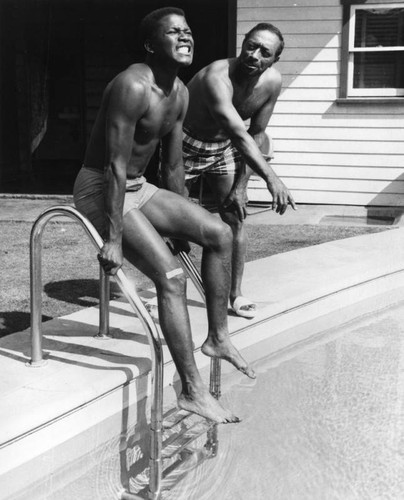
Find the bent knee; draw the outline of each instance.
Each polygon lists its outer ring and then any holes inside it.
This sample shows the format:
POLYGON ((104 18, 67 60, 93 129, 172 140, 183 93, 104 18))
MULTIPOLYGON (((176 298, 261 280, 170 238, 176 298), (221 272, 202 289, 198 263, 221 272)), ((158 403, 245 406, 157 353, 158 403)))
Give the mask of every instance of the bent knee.
POLYGON ((223 222, 218 220, 219 224, 217 224, 211 234, 209 239, 211 248, 221 250, 221 251, 232 248, 233 238, 233 234, 232 230, 229 225, 223 222))

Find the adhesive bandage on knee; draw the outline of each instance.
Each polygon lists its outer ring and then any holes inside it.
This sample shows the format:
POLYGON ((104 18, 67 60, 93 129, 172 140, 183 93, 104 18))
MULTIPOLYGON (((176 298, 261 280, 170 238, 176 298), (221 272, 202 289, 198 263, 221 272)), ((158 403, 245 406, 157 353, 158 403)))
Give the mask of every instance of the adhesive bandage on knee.
POLYGON ((175 269, 166 273, 167 280, 184 273, 182 272, 184 272, 182 268, 178 268, 176 269, 175 269))

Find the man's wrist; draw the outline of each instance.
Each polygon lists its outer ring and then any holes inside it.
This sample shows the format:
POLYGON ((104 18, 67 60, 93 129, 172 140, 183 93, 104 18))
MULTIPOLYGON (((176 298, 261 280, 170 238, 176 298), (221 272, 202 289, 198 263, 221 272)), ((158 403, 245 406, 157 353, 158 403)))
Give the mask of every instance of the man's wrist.
POLYGON ((268 177, 266 181, 267 187, 270 188, 274 187, 279 181, 279 179, 275 176, 271 177, 268 177))
POLYGON ((106 241, 110 244, 121 246, 122 244, 122 234, 119 234, 107 233, 107 237, 106 241))
POLYGON ((246 179, 236 183, 238 184, 234 187, 234 191, 244 191, 246 188, 248 184, 248 179, 246 179))

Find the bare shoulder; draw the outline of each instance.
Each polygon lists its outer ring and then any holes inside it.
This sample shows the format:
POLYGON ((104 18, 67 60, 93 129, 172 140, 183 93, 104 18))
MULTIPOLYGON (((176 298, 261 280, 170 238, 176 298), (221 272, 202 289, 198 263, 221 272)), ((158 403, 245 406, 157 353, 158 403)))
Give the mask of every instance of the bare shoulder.
POLYGON ((222 59, 214 61, 207 66, 205 68, 211 71, 218 72, 227 71, 229 67, 233 60, 233 58, 229 58, 231 59, 222 59))
POLYGON ((135 97, 147 98, 150 95, 152 82, 151 73, 148 67, 144 64, 133 64, 116 76, 108 85, 107 90, 116 96, 118 95, 122 100, 131 99, 135 97))
POLYGON ((222 81, 225 79, 229 80, 228 76, 228 72, 229 64, 227 59, 215 61, 204 67, 197 72, 188 83, 187 87, 190 92, 191 98, 195 95, 199 95, 204 92, 207 87, 214 86, 217 82, 222 81))
POLYGON ((231 63, 231 59, 222 59, 213 62, 204 68, 205 70, 203 74, 204 79, 209 82, 216 82, 220 80, 223 81, 223 80, 230 81, 229 74, 229 70, 231 63))
POLYGON ((263 73, 263 83, 271 90, 275 91, 279 91, 282 85, 282 76, 280 72, 274 67, 272 66, 263 73))
POLYGON ((199 84, 201 95, 206 97, 209 101, 213 96, 217 96, 219 92, 224 98, 226 95, 231 96, 233 89, 229 69, 231 60, 227 59, 223 59, 215 61, 206 67, 200 72, 199 79, 200 79, 199 84))

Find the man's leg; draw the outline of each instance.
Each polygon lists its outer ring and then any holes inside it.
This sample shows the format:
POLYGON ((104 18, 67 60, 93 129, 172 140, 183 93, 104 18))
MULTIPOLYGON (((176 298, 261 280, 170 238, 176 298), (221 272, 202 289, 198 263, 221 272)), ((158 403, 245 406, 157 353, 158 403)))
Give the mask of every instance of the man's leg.
POLYGON ((161 237, 142 213, 138 209, 133 209, 124 216, 123 247, 125 258, 150 278, 154 282, 157 292, 160 324, 169 349, 181 379, 182 389, 178 402, 180 408, 193 412, 220 423, 235 422, 240 421, 231 412, 223 408, 220 404, 209 392, 202 381, 194 359, 190 323, 186 303, 186 280, 177 260, 171 253, 161 237))
POLYGON ((255 316, 256 310, 256 305, 243 297, 241 289, 245 261, 247 249, 247 236, 245 228, 244 221, 240 221, 238 214, 234 207, 230 206, 224 210, 223 204, 230 192, 234 183, 235 176, 231 174, 225 175, 212 175, 208 176, 209 185, 212 190, 218 204, 220 215, 223 221, 229 225, 233 234, 233 243, 231 283, 230 292, 230 303, 239 315, 250 318, 255 316))
POLYGON ((206 301, 209 327, 208 336, 202 348, 205 354, 212 357, 219 357, 230 362, 238 369, 250 377, 254 378, 255 374, 231 343, 229 338, 227 313, 230 279, 230 265, 232 246, 232 236, 228 226, 224 224, 216 217, 201 207, 174 193, 164 190, 160 190, 140 209, 161 236, 186 240, 201 245, 203 249, 201 272, 206 294, 206 301))

